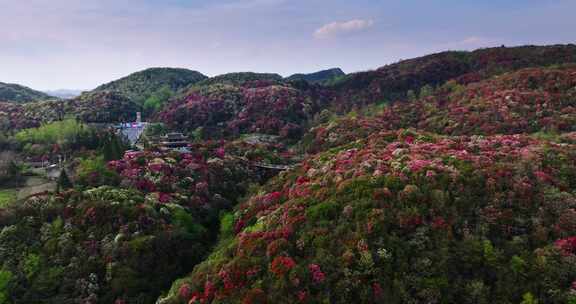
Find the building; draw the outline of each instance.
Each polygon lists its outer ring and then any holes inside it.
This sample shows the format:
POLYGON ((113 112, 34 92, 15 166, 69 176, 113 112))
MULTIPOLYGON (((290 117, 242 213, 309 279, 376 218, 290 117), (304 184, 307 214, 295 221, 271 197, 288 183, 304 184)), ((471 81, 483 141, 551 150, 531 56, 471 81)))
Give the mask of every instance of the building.
POLYGON ((162 137, 161 140, 160 146, 163 148, 174 150, 181 150, 181 148, 186 148, 188 145, 188 138, 181 133, 177 133, 176 132, 172 133, 169 133, 162 137))

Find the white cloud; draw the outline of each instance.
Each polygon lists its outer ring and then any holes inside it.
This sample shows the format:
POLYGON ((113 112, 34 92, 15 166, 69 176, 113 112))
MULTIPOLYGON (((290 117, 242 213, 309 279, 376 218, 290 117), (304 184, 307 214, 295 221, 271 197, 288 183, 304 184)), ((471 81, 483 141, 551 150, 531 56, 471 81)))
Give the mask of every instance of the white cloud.
POLYGON ((314 36, 319 39, 331 38, 340 35, 345 34, 362 31, 369 28, 373 26, 374 22, 373 20, 355 19, 350 21, 340 22, 333 22, 325 25, 319 28, 314 32, 314 36))
POLYGON ((478 44, 484 42, 486 39, 479 37, 475 36, 471 36, 466 38, 459 42, 462 44, 478 44))
POLYGON ((460 46, 469 47, 480 47, 495 46, 502 43, 502 40, 497 38, 492 38, 476 36, 470 36, 453 44, 460 46))

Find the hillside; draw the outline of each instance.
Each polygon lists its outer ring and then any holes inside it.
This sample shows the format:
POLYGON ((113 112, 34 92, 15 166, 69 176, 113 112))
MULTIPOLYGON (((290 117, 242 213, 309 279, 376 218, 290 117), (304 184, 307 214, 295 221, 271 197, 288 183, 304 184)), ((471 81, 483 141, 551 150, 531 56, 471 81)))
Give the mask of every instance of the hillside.
POLYGON ((335 68, 308 74, 295 74, 290 76, 285 79, 288 81, 296 81, 301 80, 306 81, 312 84, 325 84, 333 82, 337 80, 337 79, 346 75, 340 68, 335 68))
POLYGON ((110 91, 120 92, 131 100, 141 104, 148 98, 158 91, 166 87, 170 89, 173 93, 190 85, 208 78, 199 72, 186 69, 174 68, 151 68, 138 72, 134 73, 122 78, 100 86, 96 88, 93 92, 110 91))
POLYGON ((529 297, 548 303, 571 303, 576 270, 572 261, 576 256, 574 214, 575 161, 573 129, 576 71, 573 65, 546 68, 530 68, 463 85, 453 79, 416 101, 396 103, 374 116, 351 116, 338 119, 316 128, 305 139, 314 152, 297 170, 278 176, 222 219, 221 240, 216 250, 187 277, 176 282, 161 303, 420 303, 425 302, 518 303, 529 297))
POLYGON ((320 125, 310 130, 301 144, 311 151, 321 151, 354 141, 376 131, 413 128, 446 135, 489 135, 545 132, 555 134, 576 131, 576 65, 569 65, 546 68, 527 68, 466 85, 460 85, 455 80, 449 81, 435 90, 428 92, 429 95, 417 100, 396 102, 385 107, 379 112, 371 110, 372 117, 342 117, 333 122, 320 125))
POLYGON ((156 116, 155 120, 165 122, 171 129, 191 131, 201 128, 206 138, 233 137, 248 133, 261 133, 273 135, 280 135, 287 139, 298 139, 305 131, 307 121, 311 119, 314 113, 320 110, 327 99, 323 96, 324 92, 315 88, 303 89, 273 81, 276 77, 265 76, 264 80, 251 74, 243 78, 234 75, 225 79, 210 79, 197 85, 182 97, 171 102, 156 116))
MULTIPOLYGON (((576 45, 559 46, 500 48, 485 49, 472 52, 445 52, 403 61, 372 71, 349 74, 326 86, 308 85, 296 82, 283 82, 279 75, 273 74, 243 73, 234 73, 217 76, 197 83, 182 92, 155 115, 155 120, 166 122, 170 128, 191 131, 201 127, 208 130, 210 134, 222 136, 237 136, 244 133, 261 132, 279 136, 283 127, 293 128, 291 139, 296 138, 331 113, 345 113, 352 109, 381 103, 385 101, 394 102, 424 96, 449 80, 460 86, 488 79, 493 76, 533 66, 545 66, 570 63, 576 63, 576 45)), ((417 110, 421 105, 413 104, 417 110)), ((405 117, 407 112, 398 114, 405 117)))
POLYGON ((76 118, 81 121, 91 123, 113 123, 134 121, 136 118, 136 112, 142 111, 142 106, 134 102, 118 92, 108 92, 87 92, 73 99, 65 100, 56 100, 18 104, 0 102, 0 132, 11 132, 26 128, 38 127, 42 124, 70 117, 76 118))
POLYGON ((455 51, 444 52, 407 60, 385 66, 375 70, 350 74, 333 84, 332 88, 338 93, 334 107, 341 112, 345 112, 356 106, 361 106, 377 102, 405 99, 410 91, 418 91, 423 87, 440 85, 451 79, 463 84, 477 81, 506 72, 529 67, 545 66, 568 63, 576 63, 576 45, 555 45, 551 46, 536 46, 506 47, 482 49, 471 52, 455 51))
POLYGON ((2 102, 23 103, 43 100, 54 99, 54 97, 39 91, 34 90, 27 87, 16 84, 0 83, 0 101, 2 102))
POLYGON ((194 87, 199 87, 212 85, 216 84, 229 85, 248 85, 257 86, 259 82, 265 84, 274 83, 278 83, 282 81, 282 77, 280 75, 271 73, 238 72, 237 72, 233 73, 229 73, 216 76, 209 78, 197 83, 194 87))
POLYGON ((187 278, 177 282, 165 303, 239 303, 244 302, 319 303, 399 303, 437 301, 476 303, 519 303, 523 295, 530 293, 551 303, 566 303, 576 268, 571 261, 576 251, 561 240, 574 234, 574 227, 565 220, 572 218, 573 194, 564 190, 574 188, 574 145, 558 145, 524 136, 445 137, 405 130, 375 133, 355 143, 311 158, 300 169, 273 181, 261 192, 239 206, 224 222, 222 240, 215 252, 187 278))

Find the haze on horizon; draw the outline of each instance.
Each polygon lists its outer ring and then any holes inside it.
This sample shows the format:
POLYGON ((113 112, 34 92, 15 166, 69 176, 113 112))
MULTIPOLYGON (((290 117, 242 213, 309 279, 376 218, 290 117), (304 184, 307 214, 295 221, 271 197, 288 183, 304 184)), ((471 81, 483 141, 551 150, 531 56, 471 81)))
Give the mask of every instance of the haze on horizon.
POLYGON ((101 0, 87 1, 65 0, 32 0, 28 1, 0 0, 0 82, 18 83, 38 90, 71 89, 91 89, 101 84, 149 67, 181 67, 199 71, 209 76, 236 71, 273 72, 284 76, 340 66, 346 73, 377 68, 385 64, 443 50, 468 50, 491 46, 508 45, 572 43, 576 42, 576 19, 572 16, 576 8, 576 1, 562 0, 463 1, 389 0, 376 1, 314 0, 225 0, 219 1, 197 0, 101 0))

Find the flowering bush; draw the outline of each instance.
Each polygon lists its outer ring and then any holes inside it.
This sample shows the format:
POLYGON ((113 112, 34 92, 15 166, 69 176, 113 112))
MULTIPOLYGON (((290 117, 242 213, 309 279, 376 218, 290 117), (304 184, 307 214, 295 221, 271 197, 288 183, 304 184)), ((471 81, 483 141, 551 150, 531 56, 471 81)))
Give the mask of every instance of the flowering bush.
POLYGON ((270 266, 270 271, 279 277, 282 277, 296 265, 293 259, 289 257, 284 257, 280 256, 275 258, 272 262, 270 266))
POLYGON ((337 83, 332 87, 336 93, 336 97, 333 101, 335 108, 342 112, 346 112, 355 107, 371 104, 387 100, 391 101, 408 97, 410 91, 417 91, 426 86, 432 86, 441 85, 450 79, 456 79, 458 83, 465 84, 482 80, 504 73, 530 67, 547 66, 568 63, 576 63, 576 47, 572 45, 556 45, 542 47, 532 46, 508 48, 503 47, 482 49, 471 52, 445 52, 403 61, 385 66, 373 71, 363 72, 348 75, 344 80, 337 83))
POLYGON ((234 217, 236 224, 236 237, 225 240, 214 254, 183 281, 190 286, 193 293, 203 293, 206 278, 210 278, 217 301, 232 302, 245 297, 253 288, 261 288, 269 301, 349 303, 353 301, 367 303, 395 299, 400 302, 447 301, 480 296, 470 286, 490 288, 491 292, 481 294, 482 301, 497 302, 520 298, 529 290, 539 298, 561 302, 568 297, 571 284, 576 278, 574 274, 558 277, 553 274, 563 267, 575 269, 566 255, 575 253, 570 239, 554 241, 565 232, 555 230, 562 216, 573 208, 576 197, 565 191, 575 186, 576 154, 573 145, 557 144, 525 135, 457 136, 441 136, 411 130, 377 131, 354 144, 331 150, 306 160, 300 169, 283 175, 266 185, 266 193, 254 196, 237 207, 234 217), (538 287, 545 281, 562 291, 552 294, 538 287), (539 259, 543 257, 558 264, 542 264, 539 259), (229 273, 225 280, 216 273, 229 273), (560 199, 569 203, 556 203, 560 199), (250 272, 255 267, 261 271, 250 272))
MULTIPOLYGON (((44 198, 33 198, 2 213, 0 232, 0 258, 7 270, 16 274, 8 292, 14 300, 34 304, 38 299, 90 303, 153 302, 174 279, 189 272, 208 252, 216 238, 220 213, 229 209, 246 191, 250 184, 264 178, 248 167, 248 162, 232 157, 229 153, 246 149, 242 143, 238 149, 233 143, 217 142, 206 142, 193 145, 194 153, 163 152, 151 151, 126 153, 122 159, 108 163, 108 169, 95 170, 101 165, 83 164, 78 168, 94 168, 88 171, 103 174, 109 170, 113 170, 114 184, 121 185, 90 188, 82 192, 72 190, 44 198)), ((194 296, 191 288, 180 288, 180 298, 188 300, 194 296)), ((274 203, 277 199, 275 195, 270 195, 269 202, 274 203)))
POLYGON ((115 92, 97 92, 95 93, 86 93, 74 99, 63 101, 52 101, 34 102, 22 104, 16 104, 0 102, 0 132, 9 132, 16 130, 38 127, 44 123, 48 123, 64 119, 67 116, 75 117, 84 122, 95 123, 114 123, 134 120, 136 112, 140 111, 140 106, 134 103, 127 98, 120 94, 115 92))
MULTIPOLYGON (((423 99, 410 102, 397 102, 387 107, 379 114, 373 117, 345 117, 334 123, 322 125, 313 129, 305 137, 310 152, 320 151, 347 143, 366 136, 380 130, 393 130, 410 127, 446 135, 480 135, 530 133, 541 132, 572 132, 576 123, 576 68, 571 66, 556 68, 534 68, 522 70, 464 86, 450 82, 441 87, 432 95, 423 99)), ((564 140, 570 142, 568 134, 564 140)))
POLYGON ((319 109, 319 105, 322 101, 318 92, 303 91, 287 85, 271 84, 254 86, 253 84, 236 85, 224 84, 215 84, 207 86, 203 86, 191 91, 183 98, 172 103, 159 114, 157 119, 166 122, 170 128, 184 130, 193 130, 203 127, 205 137, 228 137, 246 133, 260 133, 276 135, 280 135, 288 139, 297 139, 303 132, 303 124, 319 109))
POLYGON ((208 244, 213 236, 209 233, 194 233, 187 224, 181 220, 181 207, 170 205, 154 205, 147 202, 142 194, 132 190, 123 190, 110 187, 100 187, 81 192, 71 191, 47 198, 33 198, 9 212, 8 224, 0 229, 0 256, 4 268, 15 274, 8 291, 11 300, 32 303, 42 300, 52 300, 85 303, 117 303, 138 301, 153 302, 161 290, 169 285, 173 279, 188 272, 195 263, 199 262, 208 251, 208 244))

